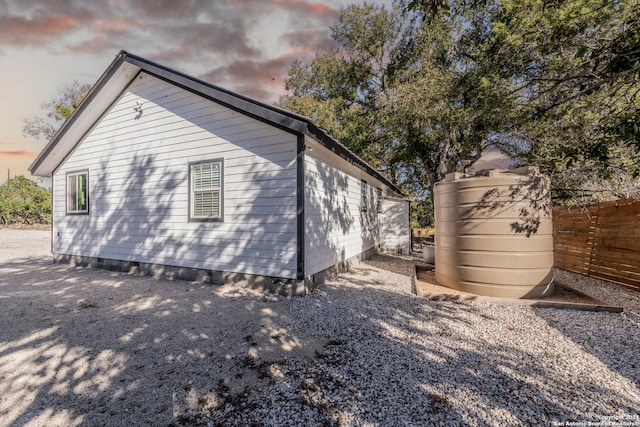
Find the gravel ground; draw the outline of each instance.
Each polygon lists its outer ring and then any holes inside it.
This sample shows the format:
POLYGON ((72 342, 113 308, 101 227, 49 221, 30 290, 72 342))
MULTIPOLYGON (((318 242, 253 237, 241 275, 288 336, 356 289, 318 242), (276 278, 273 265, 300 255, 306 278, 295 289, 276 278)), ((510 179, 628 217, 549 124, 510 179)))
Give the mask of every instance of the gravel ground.
POLYGON ((434 302, 411 295, 412 257, 379 256, 304 297, 284 298, 225 287, 164 280, 51 264, 49 255, 48 232, 0 230, 0 425, 58 426, 93 425, 341 425, 345 426, 414 425, 526 426, 579 424, 640 426, 640 363, 637 356, 640 339, 640 293, 609 283, 558 271, 559 280, 626 309, 622 314, 469 303, 434 302))

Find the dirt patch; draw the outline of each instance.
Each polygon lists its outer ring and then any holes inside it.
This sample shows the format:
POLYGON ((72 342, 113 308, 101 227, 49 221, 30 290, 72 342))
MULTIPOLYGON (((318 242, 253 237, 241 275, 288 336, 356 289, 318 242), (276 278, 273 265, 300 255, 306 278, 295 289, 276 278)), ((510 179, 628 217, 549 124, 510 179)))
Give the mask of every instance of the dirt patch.
MULTIPOLYGON (((623 315, 514 306, 505 308, 487 304, 436 302, 411 294, 416 256, 379 256, 328 282, 305 297, 289 298, 255 293, 227 287, 150 278, 52 263, 49 253, 49 232, 1 230, 0 235, 0 425, 33 426, 121 425, 200 426, 235 425, 464 425, 475 419, 487 425, 559 425, 566 420, 599 421, 591 415, 636 414, 638 406, 638 367, 627 362, 636 358, 637 349, 628 343, 639 342, 637 299, 614 285, 596 284, 603 298, 623 298, 628 302, 623 315)), ((566 275, 563 279, 585 284, 587 279, 566 275)))
POLYGON ((228 287, 130 276, 125 274, 52 264, 48 256, 36 259, 7 261, 0 266, 0 425, 21 425, 36 423, 50 425, 144 425, 197 424, 213 410, 247 410, 246 405, 282 374, 281 366, 288 359, 311 361, 325 347, 325 337, 292 333, 282 325, 280 314, 291 300, 287 298, 228 287))

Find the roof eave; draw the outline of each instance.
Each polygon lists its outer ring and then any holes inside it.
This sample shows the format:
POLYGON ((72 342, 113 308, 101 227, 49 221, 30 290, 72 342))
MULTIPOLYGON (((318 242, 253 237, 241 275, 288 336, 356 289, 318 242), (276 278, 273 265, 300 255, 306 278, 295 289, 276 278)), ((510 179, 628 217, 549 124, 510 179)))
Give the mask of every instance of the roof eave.
POLYGON ((76 144, 79 138, 64 138, 71 133, 85 134, 90 126, 84 125, 88 129, 73 127, 80 121, 91 122, 92 125, 104 112, 106 105, 110 105, 136 74, 139 70, 129 66, 115 81, 113 77, 122 69, 128 53, 121 51, 101 76, 77 108, 63 124, 28 168, 33 176, 50 176, 64 160, 76 144), (101 101, 99 106, 94 104, 99 93, 107 87, 116 95, 101 101))
POLYGON ((212 84, 135 55, 127 53, 126 61, 135 65, 147 73, 205 97, 225 106, 253 117, 296 133, 305 134, 308 118, 244 96, 230 91, 212 84))
POLYGON ((64 123, 30 166, 29 171, 36 176, 51 176, 77 144, 111 105, 116 101, 131 81, 141 70, 190 91, 194 92, 230 108, 294 133, 306 135, 316 140, 340 157, 356 165, 403 197, 402 191, 344 145, 319 128, 308 118, 240 95, 122 50, 93 87, 78 107, 64 123), (97 95, 105 90, 110 94, 97 100, 97 95))
POLYGON ((307 125, 308 125, 306 134, 316 140, 325 147, 340 157, 355 165, 384 184, 395 192, 401 197, 404 197, 403 192, 395 185, 352 151, 343 144, 336 140, 324 131, 318 127, 312 122, 308 120, 307 125))

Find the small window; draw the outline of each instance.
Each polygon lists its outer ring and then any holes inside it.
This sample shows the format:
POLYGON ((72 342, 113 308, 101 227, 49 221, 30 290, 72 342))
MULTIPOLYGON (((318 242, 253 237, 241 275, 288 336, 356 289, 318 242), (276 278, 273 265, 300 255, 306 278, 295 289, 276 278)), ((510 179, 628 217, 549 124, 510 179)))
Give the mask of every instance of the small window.
POLYGON ((80 172, 72 172, 67 174, 67 214, 89 214, 88 181, 88 171, 82 171, 80 172))
POLYGON ((215 160, 190 164, 190 220, 195 221, 222 221, 222 160, 215 160))
POLYGON ((361 210, 363 211, 367 211, 367 182, 363 180, 361 182, 361 210))
POLYGON ((382 213, 382 206, 383 196, 382 189, 378 188, 376 188, 376 209, 377 213, 382 213))

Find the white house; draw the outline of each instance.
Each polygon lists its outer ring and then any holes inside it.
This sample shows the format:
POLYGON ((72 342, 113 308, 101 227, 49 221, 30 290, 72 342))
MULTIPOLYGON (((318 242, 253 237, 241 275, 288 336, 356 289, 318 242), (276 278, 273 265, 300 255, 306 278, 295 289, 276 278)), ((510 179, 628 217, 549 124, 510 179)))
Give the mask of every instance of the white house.
POLYGON ((53 176, 53 210, 52 249, 55 261, 224 283, 235 280, 285 293, 303 293, 329 273, 377 250, 408 253, 410 244, 409 203, 395 186, 356 155, 304 117, 247 98, 123 51, 117 56, 73 115, 69 118, 29 168, 34 176, 53 176))

